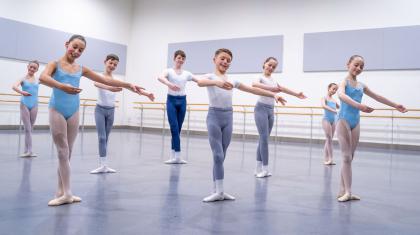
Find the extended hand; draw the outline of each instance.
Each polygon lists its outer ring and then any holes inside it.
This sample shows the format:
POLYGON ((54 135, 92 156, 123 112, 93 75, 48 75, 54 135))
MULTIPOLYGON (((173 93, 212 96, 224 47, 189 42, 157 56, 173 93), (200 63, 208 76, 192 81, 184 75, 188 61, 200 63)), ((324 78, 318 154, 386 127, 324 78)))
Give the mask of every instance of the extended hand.
POLYGON ((33 96, 31 94, 25 91, 21 91, 21 94, 24 96, 33 96))
POLYGON ((222 80, 218 81, 217 80, 216 85, 217 87, 227 90, 231 90, 233 88, 233 84, 229 83, 231 82, 225 81, 220 81, 222 80))
POLYGON ((69 94, 77 94, 81 92, 82 90, 82 89, 75 87, 72 86, 68 84, 62 84, 61 88, 60 89, 69 94))
POLYGON ((171 83, 169 84, 168 85, 169 89, 173 90, 174 91, 180 91, 180 88, 176 85, 171 83))
POLYGON ((400 104, 395 107, 399 112, 404 113, 408 111, 409 110, 405 109, 407 108, 402 105, 400 104))
POLYGON ((361 111, 366 113, 370 113, 374 111, 374 109, 366 105, 362 104, 361 103, 360 109, 361 111))
POLYGON ((276 94, 275 99, 277 103, 279 102, 283 105, 285 105, 287 101, 282 97, 277 95, 276 94))
POLYGON ((296 97, 299 97, 297 98, 303 99, 308 98, 302 93, 304 92, 299 92, 301 93, 298 93, 296 97))

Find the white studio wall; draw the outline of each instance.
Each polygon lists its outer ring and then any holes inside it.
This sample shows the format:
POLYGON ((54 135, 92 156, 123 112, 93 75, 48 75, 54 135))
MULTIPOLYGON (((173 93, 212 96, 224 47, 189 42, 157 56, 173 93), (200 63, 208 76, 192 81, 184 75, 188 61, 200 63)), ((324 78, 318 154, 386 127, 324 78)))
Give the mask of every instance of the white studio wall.
MULTIPOLYGON (((49 0, 35 1, 19 0, 17 1, 2 1, 2 5, 0 9, 0 17, 31 24, 38 26, 76 34, 80 34, 85 36, 127 45, 130 37, 131 31, 132 1, 115 1, 101 0, 85 1, 81 0, 71 1, 55 1, 49 0)), ((26 74, 26 62, 0 58, 0 68, 3 73, 4 78, 0 80, 1 87, 0 93, 14 93, 11 89, 13 83, 26 74)), ((17 125, 19 122, 19 106, 15 103, 2 104, 0 109, 3 114, 0 119, 1 125, 17 125)), ((83 90, 79 97, 93 99, 97 99, 97 91, 92 82, 85 78, 81 79, 81 87, 83 90)), ((117 95, 117 100, 121 102, 116 112, 115 125, 123 125, 124 111, 124 91, 117 95)), ((39 125, 48 125, 48 104, 41 104, 36 124, 39 125)), ((94 120, 93 115, 94 107, 87 107, 85 121, 87 125, 94 125, 94 120)), ((39 94, 45 96, 51 96, 51 89, 41 85, 39 94)), ((115 75, 115 79, 126 80, 125 76, 121 75, 115 75)), ((41 64, 40 68, 36 75, 40 75, 45 65, 41 64)), ((10 100, 17 100, 19 97, 1 97, 10 100)), ((63 55, 65 50, 63 41, 63 55)), ((86 49, 89 50, 89 41, 86 49)), ((91 102, 88 104, 95 104, 91 102)))
MULTIPOLYGON (((139 76, 142 85, 156 93, 157 101, 164 102, 166 98, 166 88, 156 80, 156 76, 166 67, 168 43, 276 35, 284 35, 283 69, 283 73, 274 75, 283 86, 302 91, 310 98, 304 101, 285 95, 289 105, 319 106, 321 97, 326 95, 326 86, 331 82, 340 82, 345 76, 346 72, 327 72, 303 73, 303 33, 350 30, 415 25, 420 25, 420 17, 415 9, 419 9, 420 5, 417 1, 405 0, 397 3, 393 1, 335 1, 331 0, 317 1, 210 1, 168 1, 136 1, 134 5, 132 32, 129 46, 127 72, 127 78, 131 81, 136 81, 139 76)), ((420 70, 400 70, 398 71, 366 71, 358 78, 373 90, 410 108, 417 108, 420 95, 417 90, 420 85, 420 70)), ((388 133, 392 125, 389 120, 382 120, 362 119, 362 141, 387 142, 390 137, 388 133)), ((420 127, 418 121, 397 120, 395 124, 402 132, 398 134, 401 141, 408 144, 417 144, 420 136, 407 133, 401 134, 404 130, 420 127)), ((291 116, 283 116, 281 130, 288 134, 288 126, 296 126, 293 119, 299 119, 294 135, 307 136, 308 121, 291 116)), ((203 89, 189 83, 186 97, 190 103, 209 103, 203 89)), ((162 113, 150 111, 145 117, 145 126, 162 127, 162 113)), ((251 95, 236 91, 233 99, 235 104, 255 104, 257 98, 251 95)), ((200 122, 191 125, 196 129, 205 130, 204 119, 205 113, 197 113, 191 118, 200 122)), ((231 77, 240 79, 249 85, 259 74, 231 74, 231 77)), ((129 125, 139 124, 138 110, 128 109, 127 113, 129 125)), ((379 108, 385 106, 365 96, 364 103, 379 108)), ((314 135, 323 138, 319 119, 312 121, 319 128, 314 130, 314 135)), ((247 115, 247 130, 254 131, 253 115, 247 115)), ((238 126, 235 131, 240 133, 242 128, 238 126)), ((386 115, 383 111, 376 115, 386 115)), ((342 61, 344 68, 347 61, 342 61)))

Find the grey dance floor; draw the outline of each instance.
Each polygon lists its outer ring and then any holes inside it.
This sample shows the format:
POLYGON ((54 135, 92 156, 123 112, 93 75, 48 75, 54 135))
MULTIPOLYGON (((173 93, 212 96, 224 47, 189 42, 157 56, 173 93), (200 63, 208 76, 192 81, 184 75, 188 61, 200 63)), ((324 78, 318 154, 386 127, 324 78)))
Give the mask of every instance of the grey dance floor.
POLYGON ((361 201, 338 203, 335 198, 339 184, 339 171, 341 163, 337 146, 335 146, 335 158, 337 166, 322 166, 322 145, 279 143, 270 145, 270 166, 273 176, 266 179, 256 179, 253 175, 255 159, 256 140, 232 140, 225 163, 225 191, 237 197, 236 201, 226 201, 206 204, 201 201, 212 190, 212 161, 208 141, 205 136, 193 136, 182 139, 183 156, 190 162, 186 165, 166 165, 162 163, 169 155, 170 137, 157 133, 143 133, 127 130, 114 130, 110 137, 109 152, 110 166, 119 171, 115 174, 92 175, 88 172, 98 166, 96 133, 91 130, 78 135, 71 163, 72 169, 72 189, 74 194, 82 197, 83 202, 59 207, 48 207, 47 203, 54 194, 56 186, 56 173, 57 161, 48 131, 36 131, 34 135, 34 151, 40 156, 30 159, 17 158, 19 136, 16 131, 0 131, 0 157, 0 234, 189 234, 394 234, 420 234, 420 152, 385 149, 358 149, 353 166, 353 191, 362 197, 361 201))

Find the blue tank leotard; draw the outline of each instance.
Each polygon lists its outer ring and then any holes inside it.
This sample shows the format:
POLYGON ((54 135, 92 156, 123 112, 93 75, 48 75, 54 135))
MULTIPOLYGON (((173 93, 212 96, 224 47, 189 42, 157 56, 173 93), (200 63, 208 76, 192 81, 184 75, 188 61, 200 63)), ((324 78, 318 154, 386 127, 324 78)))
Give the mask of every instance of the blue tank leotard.
POLYGON ((38 82, 34 82, 34 83, 24 80, 21 82, 22 90, 27 92, 31 94, 31 96, 22 96, 21 99, 21 103, 23 104, 30 110, 38 104, 38 92, 39 84, 38 82))
MULTIPOLYGON (((342 101, 341 102, 341 107, 338 114, 338 120, 342 119, 347 121, 351 129, 355 128, 359 123, 360 119, 360 110, 342 101)), ((356 87, 352 87, 349 83, 348 79, 346 82, 345 90, 345 94, 349 96, 350 98, 359 103, 361 103, 363 94, 364 92, 364 87, 362 83, 358 82, 356 87)))
MULTIPOLYGON (((53 88, 53 93, 50 100, 49 107, 53 108, 63 115, 65 119, 70 118, 74 113, 78 111, 80 102, 79 94, 69 94, 57 88, 53 88)), ((62 69, 59 63, 57 63, 55 72, 53 78, 57 81, 61 83, 68 84, 74 87, 79 87, 80 79, 82 75, 82 67, 81 65, 78 72, 72 73, 67 72, 62 69)))
MULTIPOLYGON (((335 121, 336 113, 330 111, 326 109, 324 109, 324 114, 323 119, 327 120, 330 124, 333 124, 335 121)), ((336 103, 334 101, 330 101, 326 100, 326 105, 330 107, 335 110, 336 108, 336 103)))

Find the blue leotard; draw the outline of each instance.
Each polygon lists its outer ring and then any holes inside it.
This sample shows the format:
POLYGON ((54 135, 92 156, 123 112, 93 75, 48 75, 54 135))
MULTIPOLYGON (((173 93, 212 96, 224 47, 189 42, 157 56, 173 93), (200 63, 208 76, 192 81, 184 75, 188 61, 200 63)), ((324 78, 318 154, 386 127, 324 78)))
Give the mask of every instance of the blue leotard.
POLYGON ((22 88, 22 90, 27 92, 31 94, 31 96, 22 96, 21 99, 21 103, 23 104, 30 110, 38 104, 38 92, 39 84, 40 83, 36 82, 33 83, 26 80, 23 80, 21 84, 22 88))
MULTIPOLYGON (((360 110, 352 106, 341 100, 341 107, 338 114, 338 119, 340 120, 341 119, 346 120, 352 130, 354 128, 359 124, 360 118, 360 110)), ((350 98, 359 103, 361 103, 363 94, 364 92, 364 87, 362 83, 358 82, 356 87, 352 87, 349 83, 348 79, 346 82, 345 90, 345 94, 349 96, 350 98)))
MULTIPOLYGON (((70 118, 74 113, 78 111, 80 102, 79 94, 69 94, 57 88, 53 88, 53 93, 50 100, 49 107, 53 108, 63 115, 65 119, 70 118)), ((57 82, 68 84, 74 87, 79 87, 80 79, 82 75, 82 67, 81 65, 79 71, 72 73, 67 72, 62 69, 59 63, 57 63, 56 70, 53 77, 57 82)))
MULTIPOLYGON (((327 120, 330 124, 333 124, 335 121, 336 115, 337 114, 326 109, 324 109, 324 114, 323 119, 327 120)), ((326 105, 330 107, 335 110, 336 108, 336 103, 334 101, 330 101, 326 100, 326 105)))

